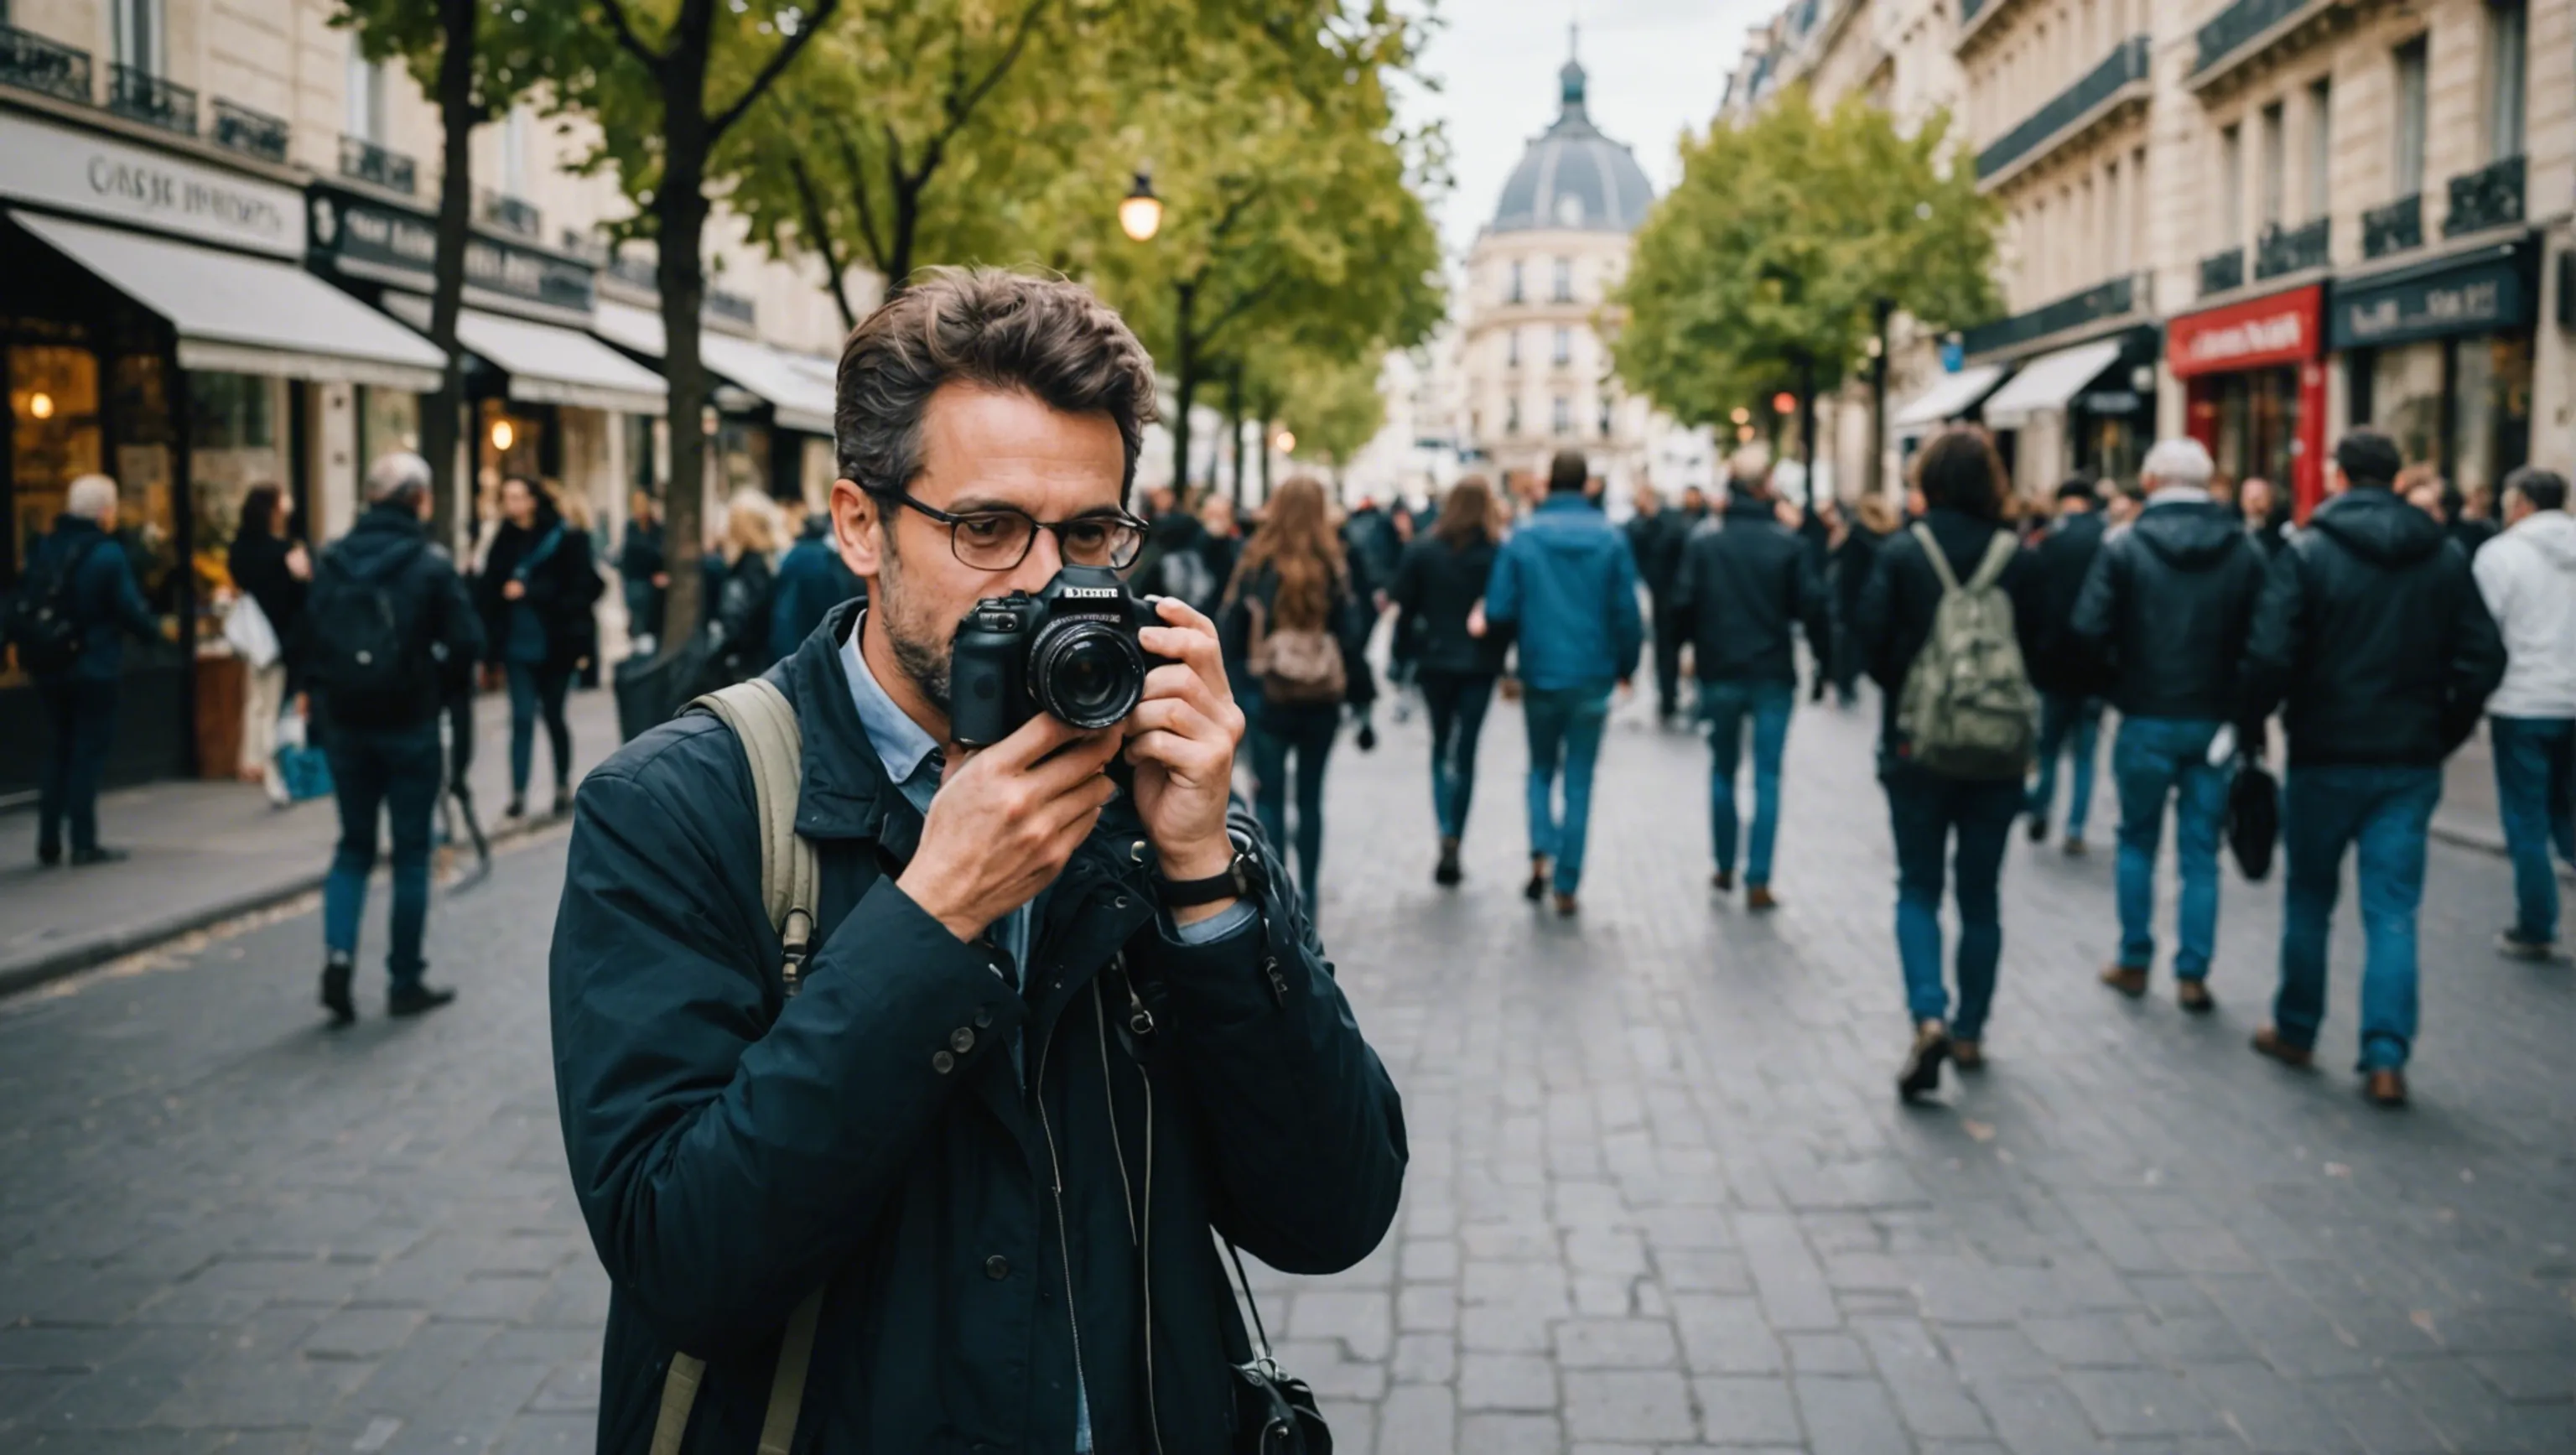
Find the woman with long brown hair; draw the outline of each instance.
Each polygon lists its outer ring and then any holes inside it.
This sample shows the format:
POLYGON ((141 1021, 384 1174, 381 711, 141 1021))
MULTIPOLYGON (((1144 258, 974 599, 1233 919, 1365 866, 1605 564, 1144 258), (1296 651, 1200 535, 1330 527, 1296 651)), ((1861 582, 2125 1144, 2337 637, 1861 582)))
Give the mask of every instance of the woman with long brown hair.
POLYGON ((1432 735, 1432 793, 1440 843, 1435 882, 1448 887, 1461 881, 1460 845, 1473 791, 1476 755, 1482 723, 1503 664, 1508 636, 1497 628, 1480 637, 1469 632, 1469 617, 1484 595, 1503 528, 1503 511, 1489 483, 1478 475, 1459 480, 1444 497, 1431 533, 1411 543, 1401 559, 1392 595, 1399 612, 1398 639, 1417 642, 1418 678, 1429 712, 1432 735))
POLYGON ((1368 625, 1353 595, 1342 546, 1323 485, 1312 477, 1300 476, 1284 482, 1270 500, 1264 524, 1248 543, 1227 592, 1222 633, 1228 661, 1241 663, 1259 699, 1252 726, 1257 818, 1275 846, 1289 844, 1290 757, 1294 756, 1298 882, 1311 916, 1317 904, 1324 770, 1345 704, 1364 704, 1372 693, 1363 655, 1368 625))

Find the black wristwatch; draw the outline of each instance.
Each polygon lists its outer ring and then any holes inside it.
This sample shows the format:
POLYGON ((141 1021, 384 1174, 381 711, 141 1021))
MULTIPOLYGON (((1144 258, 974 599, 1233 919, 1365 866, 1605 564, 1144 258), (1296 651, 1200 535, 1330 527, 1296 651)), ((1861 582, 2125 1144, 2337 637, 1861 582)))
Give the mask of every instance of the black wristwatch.
POLYGON ((1248 898, 1253 896, 1253 867, 1249 855, 1238 846, 1226 869, 1215 876, 1188 880, 1160 879, 1160 900, 1165 908, 1188 908, 1236 898, 1248 898))

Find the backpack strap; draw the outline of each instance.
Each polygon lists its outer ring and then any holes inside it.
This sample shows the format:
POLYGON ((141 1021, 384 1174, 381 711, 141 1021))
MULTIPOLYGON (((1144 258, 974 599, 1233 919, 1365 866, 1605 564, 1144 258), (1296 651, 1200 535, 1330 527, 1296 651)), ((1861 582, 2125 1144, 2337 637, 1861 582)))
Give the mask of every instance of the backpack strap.
POLYGON ((1917 539, 1940 583, 1944 595, 1958 591, 1961 585, 1949 563, 1945 552, 1927 525, 1918 521, 1910 527, 1911 534, 1917 539))
MULTIPOLYGON (((801 770, 801 730, 792 705, 775 683, 755 677, 695 699, 683 710, 703 710, 723 720, 741 743, 752 774, 758 823, 763 903, 783 945, 782 981, 787 996, 796 996, 812 945, 819 874, 815 848, 794 829, 801 770)), ((795 1307, 784 1331, 756 1455, 788 1455, 810 1366, 823 1291, 819 1286, 795 1307)), ((649 1455, 679 1455, 694 1401, 703 1381, 704 1359, 675 1351, 667 1373, 649 1455)))
POLYGON ((1999 529, 1990 539, 1983 559, 1966 588, 1975 591, 1985 590, 1994 586, 2019 549, 2009 529, 1999 529))

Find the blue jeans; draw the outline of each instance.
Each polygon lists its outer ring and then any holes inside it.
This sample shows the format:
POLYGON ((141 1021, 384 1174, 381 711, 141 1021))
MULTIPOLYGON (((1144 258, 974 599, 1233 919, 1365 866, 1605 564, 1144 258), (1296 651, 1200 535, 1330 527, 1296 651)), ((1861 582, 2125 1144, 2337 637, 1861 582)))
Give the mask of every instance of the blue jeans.
POLYGON ((1493 674, 1452 672, 1423 668, 1418 673, 1429 715, 1432 741, 1431 785, 1439 834, 1445 839, 1461 839, 1472 799, 1480 731, 1497 680, 1493 674))
POLYGON ((2404 1066, 2418 1020, 2417 914, 2422 896, 2429 822, 2443 787, 2440 767, 2292 766, 2283 789, 2283 830, 2286 866, 2283 939, 2274 1017, 2281 1040, 2296 1047, 2312 1048, 2325 1010, 2328 934, 2346 848, 2355 847, 2364 942, 2360 1067, 2363 1071, 2404 1066))
POLYGON ((1527 801, 1531 856, 1553 860, 1553 886, 1558 894, 1573 895, 1580 884, 1594 771, 1609 712, 1610 687, 1606 685, 1555 689, 1528 688, 1524 695, 1524 716, 1529 752, 1527 801), (1561 770, 1564 783, 1562 819, 1555 810, 1555 784, 1561 770))
POLYGON ((2173 802, 2180 889, 2174 974, 2181 980, 2205 979, 2214 949, 2218 908, 2220 845, 2233 769, 2208 765, 2207 752, 2220 726, 2217 721, 2134 717, 2122 720, 2114 747, 2113 770, 2120 806, 2116 882, 2122 940, 2117 963, 2128 968, 2146 969, 2153 963, 2154 874, 2166 805, 2173 802))
POLYGON ((572 671, 567 667, 514 661, 504 664, 511 712, 510 767, 513 800, 523 799, 532 768, 535 726, 542 714, 558 786, 568 784, 571 771, 571 739, 564 708, 572 671))
POLYGON ((1294 843, 1299 883, 1309 914, 1315 910, 1323 829, 1322 804, 1325 766, 1339 726, 1339 708, 1328 706, 1266 707, 1253 735, 1257 819, 1276 850, 1284 854, 1291 843, 1287 818, 1291 782, 1288 760, 1293 750, 1296 760, 1294 785, 1297 815, 1294 843))
POLYGON ((387 966, 395 990, 420 984, 425 967, 421 949, 428 905, 432 817, 443 783, 439 735, 435 722, 392 730, 332 727, 326 742, 342 833, 324 887, 325 950, 333 957, 355 958, 368 883, 376 858, 379 807, 389 816, 392 844, 392 908, 387 966))
POLYGON ((1769 884, 1778 822, 1781 761, 1795 696, 1794 684, 1738 682, 1705 682, 1700 685, 1700 713, 1706 724, 1712 755, 1711 786, 1711 821, 1716 869, 1731 873, 1736 864, 1740 834, 1734 782, 1742 753, 1744 723, 1749 716, 1753 729, 1754 811, 1747 848, 1746 885, 1761 886, 1769 884))
POLYGON ((59 854, 66 820, 72 853, 86 853, 99 847, 95 810, 114 733, 118 683, 113 679, 92 679, 66 675, 37 678, 37 696, 49 735, 39 795, 39 850, 45 855, 59 854))
POLYGON ((2094 783, 2103 704, 2099 699, 2042 693, 2037 756, 2037 776, 2031 788, 2026 809, 2029 816, 2044 825, 2053 804, 2060 757, 2071 750, 2073 761, 2069 790, 2066 836, 2080 840, 2087 822, 2094 783))
POLYGON ((2559 894, 2551 859, 2552 850, 2570 863, 2576 863, 2576 720, 2494 717, 2489 720, 2500 816, 2514 870, 2517 913, 2514 934, 2533 943, 2555 942, 2559 919, 2559 894))
POLYGON ((1957 1037, 1978 1040, 1993 999, 2002 944, 1999 897, 2000 869, 2011 830, 2023 807, 2022 785, 2009 779, 1985 781, 1945 778, 1902 763, 1882 767, 1899 871, 1895 931, 1910 1015, 1915 1021, 1949 1019, 1957 1037), (1941 904, 1947 858, 1956 874, 1953 888, 1961 926, 1956 965, 1958 993, 1956 1016, 1951 1018, 1942 972, 1941 904))

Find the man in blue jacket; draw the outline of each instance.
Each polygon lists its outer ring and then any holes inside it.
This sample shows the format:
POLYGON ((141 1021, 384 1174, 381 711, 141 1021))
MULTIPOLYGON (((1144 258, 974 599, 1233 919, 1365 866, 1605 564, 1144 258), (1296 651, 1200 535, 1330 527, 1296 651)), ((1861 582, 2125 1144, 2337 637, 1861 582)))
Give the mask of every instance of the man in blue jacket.
POLYGON ((1587 495, 1588 464, 1580 451, 1567 449, 1552 457, 1547 499, 1503 545, 1488 586, 1483 613, 1488 624, 1516 628, 1529 752, 1527 791, 1532 870, 1524 897, 1537 902, 1553 887, 1555 908, 1562 917, 1576 913, 1593 774, 1607 719, 1611 689, 1629 683, 1639 658, 1644 633, 1637 569, 1628 545, 1587 495), (1561 771, 1565 785, 1562 818, 1555 808, 1555 783, 1561 771))
POLYGON ((39 699, 50 732, 39 800, 39 863, 50 868, 63 862, 63 825, 69 820, 70 863, 76 867, 124 860, 127 851, 99 844, 95 809, 113 736, 124 636, 156 643, 163 635, 139 589, 130 559, 114 535, 119 505, 118 486, 108 475, 90 474, 74 479, 55 529, 30 550, 21 590, 41 589, 66 575, 70 617, 80 630, 80 648, 68 668, 35 676, 39 699))
POLYGON ((772 662, 788 657, 821 622, 834 605, 863 596, 865 588, 841 560, 827 513, 809 513, 798 538, 777 564, 772 590, 769 654, 772 662))
POLYGON ((832 506, 843 560, 870 586, 766 675, 794 708, 803 746, 793 825, 819 860, 814 935, 793 995, 761 882, 760 818, 744 749, 717 717, 690 713, 641 735, 582 784, 550 967, 559 1107, 574 1189, 611 1283, 597 1448, 735 1454, 763 1445, 783 1350, 810 1350, 791 1447, 800 1452, 1200 1452, 1235 1448, 1247 1341, 1211 1229, 1277 1269, 1322 1275, 1359 1262, 1391 1226, 1407 1154, 1397 1094, 1360 1032, 1272 849, 1228 796, 1241 725, 1206 617, 1168 601, 1140 647, 1162 659, 1125 724, 1084 733, 1041 711, 997 744, 968 750, 950 734, 952 640, 979 599, 1044 588, 1065 564, 1126 568, 1142 545, 1142 523, 1122 510, 1156 393, 1152 363, 1123 323, 1078 284, 964 270, 921 279, 855 330, 840 364, 832 506))

